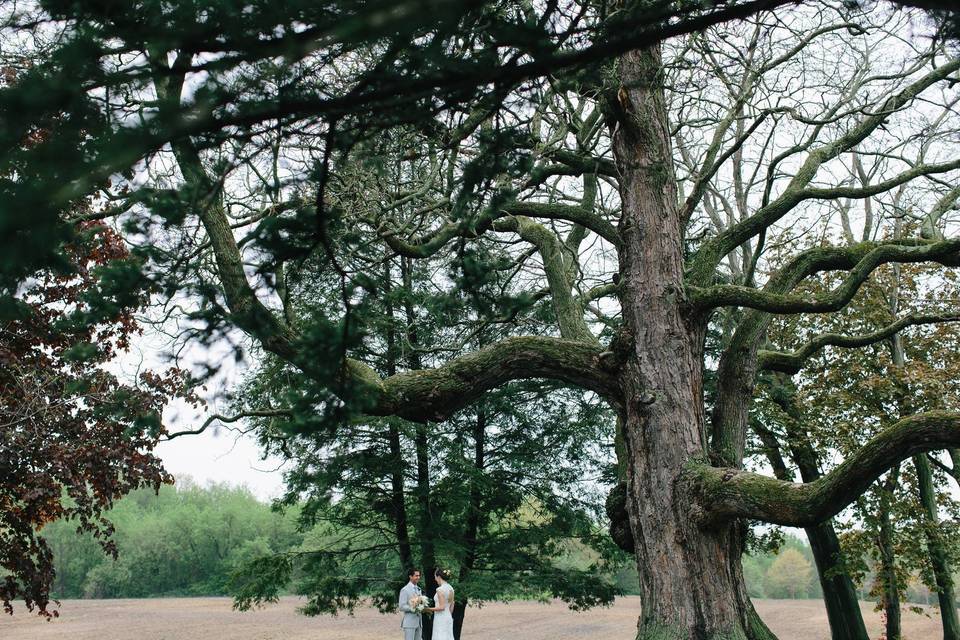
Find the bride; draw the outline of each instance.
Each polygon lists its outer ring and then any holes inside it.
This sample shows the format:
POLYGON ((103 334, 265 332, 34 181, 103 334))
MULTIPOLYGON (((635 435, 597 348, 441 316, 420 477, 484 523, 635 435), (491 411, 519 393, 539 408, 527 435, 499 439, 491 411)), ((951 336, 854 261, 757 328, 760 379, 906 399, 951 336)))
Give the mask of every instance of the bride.
POLYGON ((430 609, 434 612, 432 640, 454 640, 453 621, 454 590, 449 583, 450 571, 437 568, 435 575, 438 585, 435 596, 436 607, 430 609))

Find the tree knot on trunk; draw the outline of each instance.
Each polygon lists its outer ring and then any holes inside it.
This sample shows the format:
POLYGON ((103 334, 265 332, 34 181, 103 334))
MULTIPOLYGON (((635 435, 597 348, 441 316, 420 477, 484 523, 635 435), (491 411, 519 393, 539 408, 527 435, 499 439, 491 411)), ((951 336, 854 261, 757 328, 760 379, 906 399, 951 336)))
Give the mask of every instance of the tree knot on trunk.
POLYGON ((641 391, 635 399, 638 412, 642 414, 646 414, 651 406, 655 403, 657 399, 655 393, 648 391, 641 391))
POLYGON ((627 361, 634 347, 634 337, 632 333, 625 328, 621 328, 616 333, 611 340, 607 349, 598 356, 598 362, 600 367, 606 371, 613 372, 618 371, 627 361))
POLYGON ((635 541, 630 526, 626 503, 627 499, 627 483, 621 481, 611 489, 605 502, 605 510, 610 522, 609 530, 611 537, 620 548, 630 553, 635 552, 635 541))

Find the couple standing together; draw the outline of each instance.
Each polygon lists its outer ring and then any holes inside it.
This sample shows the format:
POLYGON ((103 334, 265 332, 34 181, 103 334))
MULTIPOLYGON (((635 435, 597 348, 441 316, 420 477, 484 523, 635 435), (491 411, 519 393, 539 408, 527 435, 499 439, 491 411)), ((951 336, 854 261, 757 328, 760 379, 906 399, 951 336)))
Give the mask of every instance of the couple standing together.
POLYGON ((410 569, 408 573, 409 582, 399 593, 398 607, 403 613, 401 627, 404 633, 404 640, 422 640, 422 612, 428 611, 434 613, 432 640, 454 640, 452 609, 454 601, 454 591, 448 582, 450 575, 449 571, 437 568, 435 575, 438 585, 435 597, 435 607, 423 607, 420 599, 423 595, 418 585, 421 575, 420 570, 410 569))

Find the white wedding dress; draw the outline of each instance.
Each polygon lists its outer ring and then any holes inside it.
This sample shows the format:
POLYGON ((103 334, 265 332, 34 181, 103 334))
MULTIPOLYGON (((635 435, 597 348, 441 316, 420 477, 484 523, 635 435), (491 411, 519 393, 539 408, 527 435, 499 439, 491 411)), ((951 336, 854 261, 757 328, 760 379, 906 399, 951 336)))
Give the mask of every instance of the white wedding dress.
POLYGON ((445 608, 441 611, 435 612, 433 621, 432 640, 454 640, 453 621, 452 613, 454 598, 454 590, 447 582, 437 588, 435 596, 435 605, 440 607, 440 600, 442 595, 445 608))

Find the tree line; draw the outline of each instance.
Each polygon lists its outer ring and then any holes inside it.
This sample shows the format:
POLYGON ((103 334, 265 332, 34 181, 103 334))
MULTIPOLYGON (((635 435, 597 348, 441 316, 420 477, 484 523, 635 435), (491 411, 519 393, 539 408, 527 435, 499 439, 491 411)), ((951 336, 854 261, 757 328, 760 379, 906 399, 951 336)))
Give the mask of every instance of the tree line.
MULTIPOLYGON (((61 519, 42 530, 51 547, 56 575, 51 592, 56 599, 230 596, 236 591, 235 577, 248 564, 261 558, 322 548, 332 529, 326 522, 304 532, 297 524, 299 508, 291 507, 279 512, 255 497, 248 489, 224 484, 199 485, 184 477, 174 485, 164 485, 157 494, 145 488, 130 493, 106 514, 114 526, 119 555, 116 559, 104 555, 96 539, 87 532, 77 532, 75 523, 61 519)), ((787 535, 772 549, 759 549, 744 559, 745 576, 752 598, 818 598, 823 595, 816 580, 812 551, 804 540, 787 535)), ((362 595, 372 597, 379 593, 374 580, 392 585, 404 571, 396 557, 386 556, 379 564, 361 560, 347 564, 341 569, 352 578, 363 581, 362 595)), ((638 594, 636 568, 624 560, 610 567, 605 578, 626 596, 638 594)), ((553 559, 558 565, 586 569, 597 559, 594 551, 571 541, 553 559)), ((508 588, 496 597, 503 600, 549 597, 550 593, 508 588)), ((930 604, 931 593, 914 578, 906 601, 930 604)), ((295 595, 298 591, 296 578, 282 588, 281 593, 295 595)), ((865 597, 869 591, 869 579, 860 590, 865 597)))

